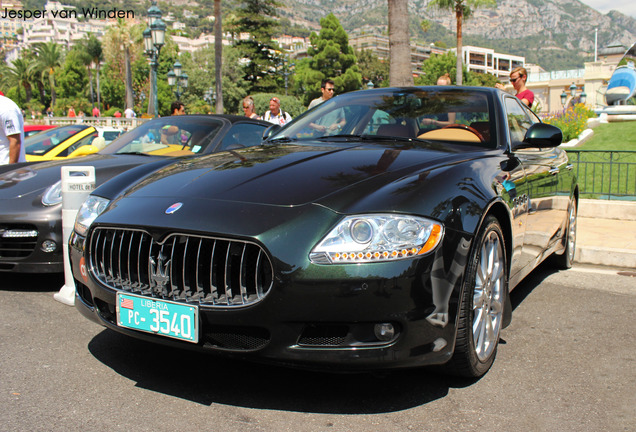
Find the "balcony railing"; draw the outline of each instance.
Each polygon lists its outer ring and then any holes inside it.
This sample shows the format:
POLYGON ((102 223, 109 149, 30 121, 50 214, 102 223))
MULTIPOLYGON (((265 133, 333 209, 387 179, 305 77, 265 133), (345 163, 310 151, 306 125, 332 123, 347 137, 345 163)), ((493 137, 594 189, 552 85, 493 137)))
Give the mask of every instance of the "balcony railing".
POLYGON ((607 151, 585 150, 567 150, 570 161, 574 166, 578 179, 581 198, 591 198, 612 200, 636 200, 636 151, 607 151))

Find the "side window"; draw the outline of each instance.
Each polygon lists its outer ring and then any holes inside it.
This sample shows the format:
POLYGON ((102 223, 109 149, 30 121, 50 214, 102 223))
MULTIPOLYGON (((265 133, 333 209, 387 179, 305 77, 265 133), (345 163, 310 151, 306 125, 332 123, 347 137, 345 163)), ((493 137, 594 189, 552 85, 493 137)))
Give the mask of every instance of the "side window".
POLYGON ((522 142, 529 127, 534 123, 516 98, 509 97, 505 98, 505 103, 508 126, 511 143, 522 142))
POLYGON ((232 149, 246 147, 256 146, 262 144, 262 136, 266 127, 257 124, 241 123, 233 125, 224 138, 219 149, 220 150, 232 149))

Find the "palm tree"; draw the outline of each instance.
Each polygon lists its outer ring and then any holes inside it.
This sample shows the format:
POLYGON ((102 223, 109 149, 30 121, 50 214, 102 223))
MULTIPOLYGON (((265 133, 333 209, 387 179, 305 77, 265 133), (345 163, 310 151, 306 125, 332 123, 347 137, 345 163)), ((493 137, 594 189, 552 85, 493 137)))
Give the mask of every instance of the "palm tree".
MULTIPOLYGON (((3 65, 1 73, 3 77, 3 86, 10 87, 16 86, 19 87, 24 87, 26 96, 26 102, 30 101, 32 97, 32 86, 31 82, 33 78, 33 73, 28 60, 21 58, 14 60, 11 66, 3 65)), ((18 103, 21 104, 22 102, 20 98, 20 91, 18 91, 18 103)))
POLYGON ((389 74, 391 86, 404 86, 413 85, 413 79, 411 67, 411 59, 409 35, 409 27, 408 0, 388 0, 389 40, 390 62, 390 67, 389 74))
MULTIPOLYGON (((123 69, 123 73, 125 78, 125 103, 126 107, 133 107, 134 105, 132 80, 131 63, 133 60, 131 50, 137 42, 142 40, 140 27, 131 25, 129 22, 123 19, 118 19, 116 25, 112 26, 108 28, 104 42, 111 55, 121 61, 119 54, 123 52, 123 68, 120 62, 120 69, 123 69)), ((132 52, 136 52, 133 48, 132 52)))
POLYGON ((94 101, 93 97, 94 93, 93 88, 93 80, 92 76, 93 68, 96 68, 97 99, 97 106, 100 107, 100 91, 99 80, 100 64, 103 59, 103 52, 101 43, 93 34, 80 41, 79 44, 80 48, 84 54, 82 58, 87 68, 89 77, 91 100, 94 106, 94 101))
POLYGON ((455 12, 457 24, 457 52, 456 75, 456 85, 462 85, 463 60, 462 49, 463 51, 462 36, 462 26, 464 18, 468 19, 471 15, 473 10, 482 7, 496 7, 496 0, 433 0, 429 3, 429 7, 436 7, 440 9, 449 9, 455 12))
POLYGON ((215 72, 216 94, 216 108, 215 112, 218 114, 222 114, 224 110, 223 104, 222 85, 222 29, 221 6, 221 0, 214 0, 214 9, 215 23, 214 27, 215 41, 215 72))
POLYGON ((55 74, 57 69, 63 65, 64 53, 60 45, 59 45, 54 42, 49 42, 45 43, 39 43, 34 46, 35 56, 35 66, 40 72, 43 78, 48 75, 51 93, 51 108, 55 105, 56 100, 55 83, 55 74))

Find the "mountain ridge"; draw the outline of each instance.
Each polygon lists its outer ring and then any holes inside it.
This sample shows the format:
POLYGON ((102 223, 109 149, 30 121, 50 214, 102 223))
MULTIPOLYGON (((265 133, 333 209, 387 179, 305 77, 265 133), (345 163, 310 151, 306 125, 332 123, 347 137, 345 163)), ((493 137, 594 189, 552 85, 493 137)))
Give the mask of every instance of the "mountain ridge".
MULTIPOLYGON (((507 54, 525 56, 527 62, 538 64, 548 70, 582 67, 583 63, 593 59, 595 44, 595 32, 598 31, 598 49, 621 43, 627 50, 636 40, 636 20, 615 10, 603 14, 577 0, 497 0, 497 7, 490 9, 485 8, 474 10, 472 17, 464 21, 463 30, 464 44, 485 46, 507 54)), ((279 14, 293 22, 311 27, 316 31, 320 30, 319 20, 331 12, 337 17, 346 31, 387 32, 387 0, 285 0, 279 14)), ((451 47, 456 46, 456 24, 453 12, 429 7, 430 0, 409 0, 411 38, 424 43, 442 42, 451 47), (428 32, 422 32, 419 23, 423 20, 427 20, 432 24, 428 32)))

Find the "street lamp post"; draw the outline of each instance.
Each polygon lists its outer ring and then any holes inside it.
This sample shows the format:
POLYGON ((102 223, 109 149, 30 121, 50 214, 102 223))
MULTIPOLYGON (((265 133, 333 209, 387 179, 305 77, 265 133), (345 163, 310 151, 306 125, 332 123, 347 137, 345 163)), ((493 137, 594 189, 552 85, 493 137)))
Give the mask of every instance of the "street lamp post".
POLYGON ((216 94, 215 90, 211 87, 209 87, 204 93, 204 99, 207 103, 211 107, 216 98, 216 94))
MULTIPOLYGON (((571 103, 573 99, 578 98, 578 102, 585 104, 587 95, 583 87, 581 92, 577 97, 577 92, 578 88, 576 84, 572 83, 568 89, 571 97, 570 102, 571 103)), ((564 109, 565 109, 567 98, 568 100, 568 94, 564 89, 560 96, 561 102, 564 109)))
POLYGON ((182 66, 178 60, 173 66, 173 70, 169 71, 167 75, 168 77, 168 84, 173 88, 176 84, 175 96, 179 102, 182 94, 180 91, 180 85, 184 90, 188 85, 188 76, 186 73, 182 73, 182 66))
POLYGON ((148 113, 153 115, 154 118, 158 116, 157 74, 159 57, 161 49, 165 43, 165 35, 166 25, 161 18, 162 15, 154 0, 151 6, 148 10, 148 27, 143 32, 145 55, 148 57, 151 68, 151 89, 149 98, 148 113))

